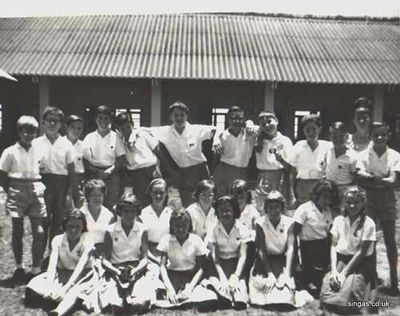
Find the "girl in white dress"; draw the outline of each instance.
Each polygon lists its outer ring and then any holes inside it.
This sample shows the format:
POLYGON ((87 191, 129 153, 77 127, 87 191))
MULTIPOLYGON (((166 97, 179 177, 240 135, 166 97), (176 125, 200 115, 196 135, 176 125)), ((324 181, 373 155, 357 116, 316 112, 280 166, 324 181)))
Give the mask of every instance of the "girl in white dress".
POLYGON ((224 305, 231 306, 235 309, 244 309, 247 307, 248 297, 244 271, 247 258, 247 244, 252 238, 251 232, 243 223, 239 221, 240 211, 237 200, 230 196, 223 196, 218 199, 215 206, 217 211, 217 220, 215 224, 209 232, 206 239, 211 249, 211 253, 214 265, 213 266, 214 270, 209 280, 219 296, 220 300, 224 305))
POLYGON ((277 191, 271 191, 268 195, 265 201, 265 207, 266 215, 260 218, 256 223, 256 242, 257 256, 252 270, 250 275, 249 286, 249 292, 250 302, 255 305, 261 306, 272 305, 281 305, 299 307, 312 300, 312 297, 305 291, 297 292, 292 272, 295 242, 293 229, 294 223, 293 219, 282 214, 285 212, 285 200, 282 194, 277 191))
POLYGON ((165 291, 160 292, 161 296, 157 303, 158 307, 176 307, 182 305, 195 305, 198 307, 207 306, 211 303, 217 301, 217 297, 214 292, 199 285, 203 277, 204 271, 205 257, 208 251, 204 242, 198 235, 191 233, 192 229, 191 219, 189 215, 186 211, 174 211, 171 216, 170 221, 170 233, 162 237, 158 245, 157 249, 161 254, 161 267, 160 272, 165 291))
POLYGON ((344 215, 340 215, 335 218, 331 230, 332 242, 330 254, 331 260, 331 271, 324 278, 320 296, 322 304, 326 307, 340 313, 356 312, 357 313, 364 309, 359 307, 375 300, 376 275, 376 259, 375 255, 376 229, 374 221, 367 215, 367 197, 365 191, 357 186, 350 186, 344 193, 343 199, 344 211, 344 215))
POLYGON ((49 313, 52 315, 63 315, 69 311, 75 304, 78 298, 75 284, 79 281, 86 278, 90 267, 89 257, 94 245, 87 234, 86 221, 85 217, 79 210, 75 209, 66 218, 63 223, 63 228, 65 233, 55 236, 51 244, 51 251, 49 263, 47 271, 32 279, 27 286, 26 293, 26 302, 31 301, 38 296, 42 298, 46 301, 54 302, 57 308, 49 313))

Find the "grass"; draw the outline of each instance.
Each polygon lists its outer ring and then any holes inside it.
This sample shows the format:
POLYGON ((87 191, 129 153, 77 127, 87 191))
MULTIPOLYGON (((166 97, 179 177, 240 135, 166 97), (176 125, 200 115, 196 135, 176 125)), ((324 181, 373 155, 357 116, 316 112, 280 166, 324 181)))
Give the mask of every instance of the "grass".
MULTIPOLYGON (((6 316, 25 315, 38 316, 46 315, 46 312, 40 309, 31 309, 25 308, 23 304, 24 290, 25 286, 6 287, 6 281, 12 274, 15 268, 10 242, 11 236, 10 218, 5 216, 4 207, 4 196, 0 195, 0 220, 3 224, 4 228, 2 234, 3 238, 0 241, 0 316, 6 316)), ((320 308, 317 300, 300 309, 288 312, 266 311, 262 309, 249 308, 245 311, 239 311, 227 310, 207 313, 211 315, 241 315, 245 314, 250 316, 267 315, 307 316, 316 315, 327 315, 320 308)), ((378 261, 378 276, 385 281, 389 279, 389 267, 388 267, 382 233, 378 231, 378 241, 377 245, 378 261)), ((378 300, 383 301, 388 301, 390 307, 380 309, 380 315, 400 315, 400 297, 389 297, 379 294, 378 300)), ((30 247, 31 243, 29 222, 25 221, 24 254, 24 262, 26 267, 29 267, 31 263, 30 247)), ((187 316, 198 313, 195 309, 185 311, 155 310, 151 311, 148 315, 168 315, 187 316)), ((400 222, 397 220, 397 233, 396 235, 397 245, 400 246, 400 222)), ((72 316, 87 315, 84 311, 75 311, 72 316)), ((397 199, 400 200, 400 193, 397 199)), ((398 208, 400 214, 400 204, 398 208)))

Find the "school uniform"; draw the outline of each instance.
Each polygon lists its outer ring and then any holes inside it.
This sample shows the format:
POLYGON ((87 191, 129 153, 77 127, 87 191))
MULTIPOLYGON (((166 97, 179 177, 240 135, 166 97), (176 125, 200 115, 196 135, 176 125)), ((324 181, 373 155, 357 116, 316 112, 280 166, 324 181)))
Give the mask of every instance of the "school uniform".
POLYGON ((47 216, 45 201, 44 196, 45 187, 41 181, 41 177, 39 169, 42 158, 42 151, 40 147, 32 145, 27 152, 19 143, 17 143, 5 149, 2 154, 0 160, 0 170, 6 173, 9 179, 8 188, 3 188, 7 191, 6 210, 11 217, 20 218, 26 216, 43 218, 47 216))
MULTIPOLYGON (((254 240, 254 237, 250 230, 245 227, 239 220, 236 220, 230 232, 228 233, 220 221, 218 220, 211 229, 206 238, 207 242, 213 244, 216 249, 216 253, 218 257, 219 264, 223 270, 228 280, 229 280, 230 276, 235 273, 240 254, 240 250, 242 245, 254 240)), ((213 276, 209 278, 210 282, 218 294, 222 295, 223 298, 235 303, 240 303, 247 304, 248 300, 247 288, 245 278, 245 274, 243 273, 239 276, 239 291, 236 292, 229 296, 222 294, 218 291, 220 282, 218 278, 218 274, 215 270, 213 276)))
MULTIPOLYGON (((368 215, 375 220, 396 220, 396 200, 393 186, 381 186, 362 181, 361 185, 366 189, 368 200, 368 215)), ((400 154, 396 151, 390 148, 385 151, 382 156, 378 156, 373 148, 373 144, 371 143, 366 150, 359 153, 356 166, 357 169, 374 175, 380 177, 386 177, 390 171, 400 172, 400 154)))
POLYGON ((128 164, 124 173, 123 174, 123 188, 130 187, 134 193, 144 204, 145 200, 146 191, 150 182, 153 180, 157 165, 157 158, 154 152, 155 149, 158 145, 158 141, 147 132, 139 130, 133 130, 128 140, 126 140, 120 136, 118 137, 116 146, 117 150, 117 157, 125 156, 128 164))
MULTIPOLYGON (((332 239, 337 241, 336 249, 337 255, 336 267, 339 274, 353 257, 359 249, 362 241, 370 241, 372 242, 367 251, 366 255, 346 279, 338 292, 333 295, 343 296, 343 300, 348 301, 348 293, 350 290, 352 294, 351 298, 356 297, 357 301, 368 301, 371 299, 368 295, 376 285, 376 261, 374 256, 376 236, 376 229, 374 221, 370 217, 366 216, 363 225, 359 227, 361 218, 359 216, 351 225, 349 217, 340 215, 334 221, 331 230, 332 239)), ((321 302, 325 304, 326 298, 331 297, 333 291, 330 286, 330 279, 331 275, 327 274, 323 281, 321 292, 321 302)))
MULTIPOLYGON (((103 171, 114 165, 117 157, 116 146, 118 136, 112 129, 106 136, 101 136, 97 130, 88 134, 83 141, 83 157, 97 170, 103 171)), ((113 173, 103 180, 106 184, 107 192, 105 197, 104 204, 110 210, 118 201, 120 194, 120 175, 118 171, 114 171, 113 173)), ((87 170, 87 175, 88 179, 94 179, 98 178, 97 173, 87 170)))
POLYGON ((278 190, 284 195, 287 200, 289 199, 289 175, 285 171, 283 165, 278 161, 276 159, 275 153, 280 153, 285 161, 290 162, 293 149, 292 141, 287 137, 278 132, 277 134, 272 140, 264 139, 261 152, 256 152, 256 164, 258 171, 258 179, 263 178, 267 179, 272 190, 278 190))
POLYGON ((106 207, 102 206, 98 216, 97 220, 94 219, 88 208, 88 204, 84 204, 80 211, 84 214, 87 224, 87 228, 89 236, 95 244, 104 243, 104 239, 107 226, 108 226, 114 217, 114 214, 107 209, 106 207))
MULTIPOLYGON (((261 229, 264 235, 264 239, 266 250, 266 254, 271 267, 271 271, 278 280, 286 264, 286 249, 290 230, 294 223, 293 219, 282 214, 278 225, 274 227, 267 214, 259 219, 256 223, 261 229)), ((257 256, 255 263, 250 275, 249 286, 249 294, 250 302, 255 305, 262 306, 273 304, 280 304, 291 305, 295 307, 300 307, 313 299, 306 291, 295 291, 295 294, 290 293, 289 289, 285 287, 280 289, 274 287, 270 293, 265 293, 264 289, 260 285, 266 277, 262 264, 261 258, 257 256)))
MULTIPOLYGON (((206 245, 201 238, 197 235, 189 233, 188 237, 181 245, 174 235, 169 234, 162 237, 156 249, 161 253, 167 256, 168 260, 167 268, 167 272, 171 282, 177 294, 185 289, 186 284, 190 283, 199 268, 196 263, 197 257, 206 255, 208 251, 206 245)), ((195 303, 201 303, 218 300, 214 292, 199 285, 197 285, 194 289, 190 298, 185 302, 186 304, 195 303)), ((166 301, 165 297, 157 302, 158 307, 173 307, 173 305, 166 301)))
POLYGON ((370 141, 369 141, 365 143, 358 143, 354 142, 353 135, 354 134, 349 134, 348 137, 346 144, 346 146, 350 149, 354 150, 357 153, 359 153, 363 151, 367 148, 370 143, 370 141))
POLYGON ((339 192, 339 196, 342 197, 344 192, 347 187, 351 185, 354 179, 354 175, 353 175, 356 171, 356 161, 357 157, 355 152, 351 149, 347 149, 345 153, 337 158, 335 155, 334 147, 333 146, 328 150, 326 158, 326 179, 332 181, 337 185, 339 192))
POLYGON ((293 146, 293 154, 291 157, 290 164, 295 167, 297 172, 296 181, 296 188, 297 200, 299 204, 306 203, 309 199, 310 191, 317 181, 321 179, 325 176, 325 168, 326 156, 328 151, 332 145, 330 142, 322 140, 318 140, 318 146, 313 150, 311 149, 306 140, 300 140, 293 146))
POLYGON ((255 141, 255 137, 249 135, 243 128, 237 136, 234 135, 227 129, 219 135, 220 142, 223 148, 223 152, 220 159, 220 163, 215 167, 213 178, 218 192, 218 196, 229 194, 231 186, 236 179, 248 180, 248 167, 250 159, 252 155, 252 151, 255 141))
POLYGON ((150 251, 154 252, 161 238, 165 235, 169 234, 170 230, 169 224, 171 215, 173 211, 172 209, 166 206, 162 211, 160 215, 158 216, 151 204, 141 210, 140 218, 144 224, 147 228, 148 235, 149 249, 150 251))
POLYGON ((153 127, 152 126, 151 131, 156 138, 162 143, 164 144, 173 159, 180 169, 179 176, 180 178, 178 187, 183 206, 186 207, 193 202, 193 197, 192 195, 198 183, 202 180, 210 178, 209 171, 206 162, 206 158, 202 152, 202 142, 211 138, 216 128, 212 126, 200 125, 193 125, 187 122, 181 135, 178 133, 173 125, 169 126, 153 127))
MULTIPOLYGON (((58 255, 57 268, 56 276, 54 280, 49 280, 49 275, 47 271, 35 277, 28 283, 27 288, 41 296, 45 297, 49 295, 51 291, 59 292, 68 281, 75 269, 80 259, 84 253, 88 254, 93 248, 93 243, 87 234, 83 233, 78 243, 74 247, 73 249, 70 249, 66 233, 54 237, 51 243, 51 247, 52 251, 56 251, 58 255)), ((80 277, 80 279, 85 279, 91 266, 89 261, 86 266, 84 272, 80 277)), ((73 286, 70 290, 75 290, 73 286)))
MULTIPOLYGON (((72 144, 74 148, 75 162, 74 160, 75 170, 75 177, 76 179, 75 192, 73 192, 73 198, 75 206, 76 207, 81 208, 84 202, 84 194, 83 190, 85 177, 85 170, 83 162, 83 143, 82 141, 78 139, 75 144, 72 144)), ((64 137, 68 140, 69 140, 66 136, 64 137)))
POLYGON ((333 221, 333 216, 331 210, 328 209, 321 212, 317 207, 313 201, 308 201, 297 208, 293 216, 293 220, 297 223, 301 225, 301 230, 299 234, 300 244, 300 250, 302 262, 302 282, 305 287, 311 283, 315 285, 319 292, 324 274, 328 271, 330 260, 330 252, 329 231, 333 221))
POLYGON ((71 202, 66 203, 65 198, 67 194, 69 184, 68 169, 68 165, 74 163, 75 159, 74 149, 70 141, 60 135, 52 144, 46 135, 43 135, 33 140, 32 144, 38 147, 42 152, 42 157, 40 168, 43 181, 46 187, 45 198, 47 208, 47 212, 51 222, 51 229, 56 233, 61 231, 62 222, 66 214, 72 210, 73 206, 71 202))
POLYGON ((207 215, 204 212, 198 202, 195 202, 186 209, 190 216, 192 221, 193 233, 199 236, 204 239, 207 233, 208 229, 210 229, 217 220, 215 209, 211 207, 207 215))
POLYGON ((261 216, 257 209, 255 205, 248 203, 248 205, 247 203, 242 211, 241 210, 240 216, 238 220, 243 224, 250 230, 254 230, 256 220, 260 218, 261 216))

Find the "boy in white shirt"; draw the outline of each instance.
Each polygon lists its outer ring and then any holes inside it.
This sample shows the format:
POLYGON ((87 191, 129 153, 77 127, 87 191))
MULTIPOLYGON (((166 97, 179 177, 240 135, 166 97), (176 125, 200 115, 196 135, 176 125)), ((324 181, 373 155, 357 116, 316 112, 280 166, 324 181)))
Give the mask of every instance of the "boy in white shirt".
POLYGON ((28 116, 21 116, 17 122, 17 131, 19 140, 16 144, 5 149, 2 154, 0 160, 0 184, 7 193, 6 210, 12 219, 12 247, 17 268, 14 273, 13 279, 18 282, 22 282, 25 276, 22 260, 23 250, 24 217, 28 216, 31 222, 33 242, 32 243, 32 269, 31 274, 35 275, 41 272, 40 267, 43 258, 43 254, 45 237, 43 223, 44 218, 47 216, 44 198, 44 192, 45 188, 41 180, 39 168, 42 157, 41 148, 32 144, 32 142, 38 130, 38 123, 35 118, 28 116))
POLYGON ((116 145, 118 136, 111 128, 111 124, 113 116, 112 110, 107 106, 102 105, 97 108, 95 119, 97 127, 96 131, 88 134, 83 141, 83 156, 88 180, 93 179, 100 179, 104 181, 107 189, 104 204, 107 209, 112 209, 119 199, 121 189, 120 186, 120 177, 118 165, 116 163, 117 154, 116 149, 116 145))
POLYGON ((388 294, 395 295, 399 294, 398 284, 397 263, 397 249, 395 237, 396 229, 396 201, 394 189, 397 173, 400 172, 400 154, 387 146, 390 135, 389 128, 386 123, 378 122, 374 122, 370 128, 370 135, 372 142, 367 148, 359 154, 357 161, 357 173, 361 185, 366 189, 368 200, 368 215, 376 221, 379 221, 382 226, 383 233, 390 269, 391 286, 388 290, 388 294))
POLYGON ((158 161, 157 157, 155 153, 158 149, 158 141, 153 137, 147 131, 134 129, 134 123, 132 122, 128 113, 121 113, 116 118, 116 127, 119 133, 116 146, 117 158, 121 165, 124 165, 126 169, 123 173, 122 180, 124 188, 132 188, 132 192, 137 196, 143 205, 147 205, 150 201, 146 201, 146 191, 151 181, 155 178, 159 176, 157 165, 158 161))
POLYGON ((219 135, 220 142, 223 150, 220 158, 220 162, 217 166, 214 172, 213 179, 216 184, 218 196, 229 194, 230 189, 233 183, 237 179, 248 180, 248 165, 252 155, 252 151, 255 141, 255 136, 249 133, 244 129, 245 125, 244 110, 237 106, 233 106, 227 111, 227 116, 229 127, 219 135))
MULTIPOLYGON (((73 209, 72 195, 75 189, 76 184, 75 173, 75 159, 74 148, 70 141, 60 135, 59 131, 63 127, 64 119, 64 113, 57 107, 50 106, 45 108, 42 118, 44 130, 45 134, 35 139, 32 144, 39 147, 43 154, 40 169, 43 181, 46 187, 45 198, 48 216, 49 235, 51 241, 55 235, 62 233, 62 225, 64 217, 73 209)), ((47 234, 46 236, 46 244, 47 242, 47 234)))

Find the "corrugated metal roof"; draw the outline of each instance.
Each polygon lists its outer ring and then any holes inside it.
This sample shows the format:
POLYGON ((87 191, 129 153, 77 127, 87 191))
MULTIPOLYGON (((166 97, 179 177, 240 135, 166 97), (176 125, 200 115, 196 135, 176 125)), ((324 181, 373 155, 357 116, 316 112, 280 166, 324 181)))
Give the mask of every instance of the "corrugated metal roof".
POLYGON ((173 15, 80 16, 76 17, 0 18, 0 67, 14 75, 114 77, 123 78, 151 78, 233 80, 324 83, 379 84, 400 84, 400 26, 393 23, 319 19, 282 18, 265 16, 210 14, 179 14, 173 15))

